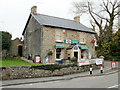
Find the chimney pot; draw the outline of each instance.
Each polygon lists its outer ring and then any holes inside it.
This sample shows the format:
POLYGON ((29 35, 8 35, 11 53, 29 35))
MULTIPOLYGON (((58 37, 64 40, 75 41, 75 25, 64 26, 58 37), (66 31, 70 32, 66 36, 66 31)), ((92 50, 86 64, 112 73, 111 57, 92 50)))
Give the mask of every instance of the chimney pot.
POLYGON ((31 13, 36 14, 37 14, 37 6, 33 6, 31 9, 31 13))
POLYGON ((74 21, 79 22, 80 22, 80 16, 76 16, 75 18, 74 16, 74 21))

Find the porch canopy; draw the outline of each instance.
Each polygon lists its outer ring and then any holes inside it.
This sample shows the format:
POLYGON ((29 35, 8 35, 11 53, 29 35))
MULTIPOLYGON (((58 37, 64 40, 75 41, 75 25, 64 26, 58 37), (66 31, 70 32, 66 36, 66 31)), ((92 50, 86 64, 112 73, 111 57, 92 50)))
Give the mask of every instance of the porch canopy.
POLYGON ((89 48, 85 46, 78 46, 79 48, 83 50, 87 50, 89 48))
MULTIPOLYGON (((78 46, 79 48, 83 50, 87 50, 89 48, 86 46, 78 46)), ((67 49, 71 49, 76 45, 69 45, 71 46, 67 47, 67 49)))

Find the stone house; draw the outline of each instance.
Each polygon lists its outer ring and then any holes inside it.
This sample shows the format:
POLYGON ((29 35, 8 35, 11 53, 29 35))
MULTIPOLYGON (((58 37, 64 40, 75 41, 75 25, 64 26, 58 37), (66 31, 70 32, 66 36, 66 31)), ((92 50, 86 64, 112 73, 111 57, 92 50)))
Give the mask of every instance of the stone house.
POLYGON ((33 59, 35 55, 40 55, 40 56, 42 63, 44 63, 46 62, 46 58, 44 57, 48 56, 48 52, 52 51, 52 55, 48 59, 50 63, 55 63, 59 62, 63 59, 70 59, 74 57, 76 57, 78 61, 83 59, 86 60, 91 58, 91 56, 95 57, 95 45, 90 41, 94 40, 94 35, 97 33, 80 23, 80 17, 78 16, 75 17, 74 20, 70 20, 57 17, 50 16, 37 13, 37 8, 38 7, 34 6, 31 8, 31 12, 30 14, 27 22, 25 26, 24 30, 22 34, 24 37, 24 56, 27 57, 30 55, 31 55, 33 59))

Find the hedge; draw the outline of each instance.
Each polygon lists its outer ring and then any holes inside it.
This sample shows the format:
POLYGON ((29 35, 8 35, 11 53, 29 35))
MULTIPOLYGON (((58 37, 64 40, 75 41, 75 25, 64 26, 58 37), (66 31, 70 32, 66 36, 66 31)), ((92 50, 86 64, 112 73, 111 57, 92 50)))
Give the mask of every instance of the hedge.
POLYGON ((62 68, 73 67, 78 65, 72 64, 65 65, 61 64, 48 64, 46 65, 35 66, 31 66, 32 69, 40 69, 49 70, 53 71, 57 69, 60 70, 62 68))

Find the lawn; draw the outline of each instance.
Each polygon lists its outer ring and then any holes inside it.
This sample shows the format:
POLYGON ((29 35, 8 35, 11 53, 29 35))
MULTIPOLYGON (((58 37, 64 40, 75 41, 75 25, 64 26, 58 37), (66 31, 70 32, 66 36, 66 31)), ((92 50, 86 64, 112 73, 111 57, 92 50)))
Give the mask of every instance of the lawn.
POLYGON ((0 60, 0 67, 4 67, 15 66, 35 66, 37 64, 32 64, 23 60, 19 59, 15 59, 14 58, 10 59, 6 59, 0 60))

